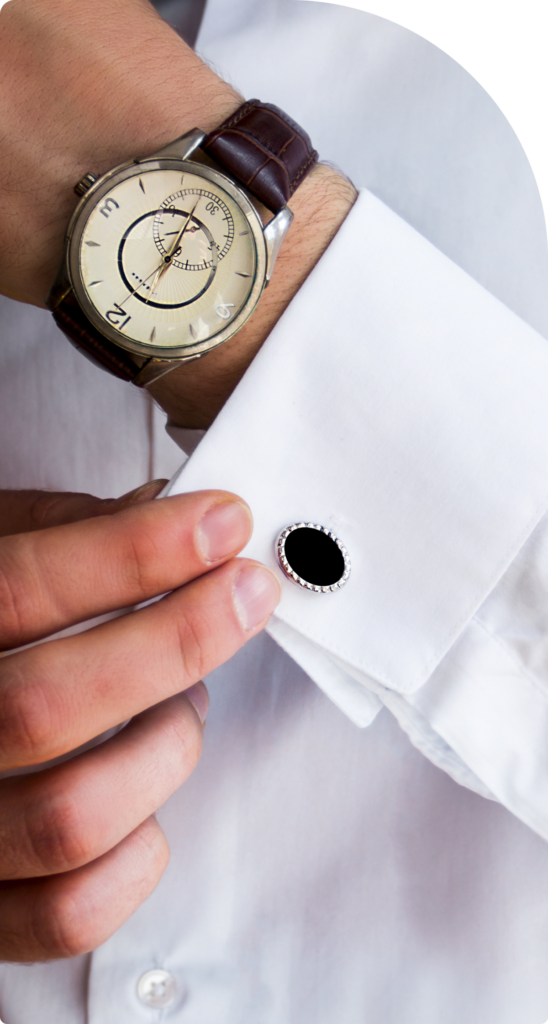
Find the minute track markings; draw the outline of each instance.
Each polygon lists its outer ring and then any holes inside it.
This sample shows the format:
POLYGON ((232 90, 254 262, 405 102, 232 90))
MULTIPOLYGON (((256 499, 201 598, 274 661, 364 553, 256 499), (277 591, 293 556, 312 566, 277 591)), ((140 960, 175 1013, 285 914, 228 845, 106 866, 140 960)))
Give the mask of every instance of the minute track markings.
MULTIPOLYGON (((199 262, 190 262, 187 257, 184 264, 176 257, 180 255, 179 251, 168 261, 176 268, 189 271, 202 271, 206 269, 214 269, 222 258, 218 245, 215 241, 209 228, 199 217, 192 213, 191 220, 187 233, 190 236, 202 231, 209 243, 207 247, 212 253, 212 259, 199 262), (213 254, 214 247, 216 251, 214 259, 213 254)), ((178 231, 171 232, 160 235, 155 221, 153 228, 154 239, 161 255, 166 255, 166 250, 162 243, 164 239, 172 235, 178 235, 178 231)), ((172 208, 167 211, 174 216, 188 217, 190 211, 184 209, 172 208)), ((222 251, 225 256, 229 247, 227 243, 222 251)))
MULTIPOLYGON (((159 251, 163 254, 167 247, 163 243, 172 233, 162 230, 168 226, 170 217, 186 216, 188 212, 186 208, 197 196, 201 200, 198 217, 193 217, 193 224, 189 234, 196 234, 200 229, 208 231, 216 248, 216 260, 206 258, 204 269, 203 254, 193 260, 191 256, 192 248, 188 255, 188 260, 183 263, 174 258, 173 265, 185 270, 194 271, 201 271, 224 259, 232 246, 235 232, 232 214, 225 202, 216 192, 196 187, 190 187, 173 193, 164 200, 158 210, 153 229, 154 240, 159 251), (228 228, 219 235, 217 230, 222 227, 228 228)), ((207 248, 212 249, 211 243, 207 248)))

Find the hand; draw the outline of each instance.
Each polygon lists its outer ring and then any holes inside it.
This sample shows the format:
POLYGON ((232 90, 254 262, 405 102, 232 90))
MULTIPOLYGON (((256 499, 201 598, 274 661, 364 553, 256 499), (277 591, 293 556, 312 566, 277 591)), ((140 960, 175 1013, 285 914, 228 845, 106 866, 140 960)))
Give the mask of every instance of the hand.
POLYGON ((31 962, 79 955, 103 943, 154 889, 168 861, 168 845, 153 813, 191 773, 198 760, 208 699, 201 677, 223 662, 264 626, 279 597, 279 585, 271 572, 255 562, 233 558, 251 534, 251 516, 244 502, 225 492, 203 492, 148 502, 162 482, 117 502, 102 502, 84 494, 71 496, 0 492, 0 648, 3 652, 45 637, 74 623, 174 590, 159 602, 76 635, 55 639, 0 658, 0 771, 24 768, 67 754, 127 720, 131 723, 101 744, 35 774, 13 775, 0 781, 0 960, 31 962), (18 522, 30 532, 13 534, 18 522))
MULTIPOLYGON (((240 105, 243 98, 208 67, 158 16, 147 0, 95 0, 90 4, 68 0, 10 0, 0 12, 0 293, 43 306, 62 257, 65 228, 76 202, 72 186, 89 170, 99 175, 125 160, 149 154, 195 126, 209 132, 240 105)), ((207 427, 225 402, 282 313, 328 245, 356 199, 356 191, 342 174, 319 164, 297 190, 290 204, 295 217, 281 250, 272 279, 252 317, 232 339, 203 358, 174 371, 152 385, 149 390, 177 424, 192 427, 207 427)))

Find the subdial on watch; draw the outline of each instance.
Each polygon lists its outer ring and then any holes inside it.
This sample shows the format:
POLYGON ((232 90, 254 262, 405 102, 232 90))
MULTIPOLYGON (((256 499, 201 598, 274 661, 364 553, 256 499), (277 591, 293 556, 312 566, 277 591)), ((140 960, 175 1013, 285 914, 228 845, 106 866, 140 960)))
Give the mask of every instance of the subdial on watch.
POLYGON ((187 215, 183 211, 193 210, 192 222, 186 232, 187 238, 184 252, 174 254, 173 264, 181 269, 195 272, 214 266, 215 256, 219 262, 229 253, 234 237, 234 223, 232 215, 228 207, 218 195, 204 189, 181 189, 168 197, 162 204, 155 217, 153 230, 155 242, 159 252, 164 255, 168 253, 181 228, 182 219, 187 215))

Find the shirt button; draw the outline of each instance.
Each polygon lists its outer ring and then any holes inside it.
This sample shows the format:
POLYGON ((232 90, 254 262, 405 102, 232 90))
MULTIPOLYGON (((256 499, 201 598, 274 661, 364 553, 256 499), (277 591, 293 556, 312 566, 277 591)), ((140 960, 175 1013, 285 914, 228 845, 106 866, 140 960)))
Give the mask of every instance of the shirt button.
POLYGON ((139 980, 137 987, 137 993, 140 1000, 144 1005, 154 1009, 166 1008, 172 1005, 177 995, 177 987, 175 977, 169 972, 162 969, 153 969, 143 974, 139 980))

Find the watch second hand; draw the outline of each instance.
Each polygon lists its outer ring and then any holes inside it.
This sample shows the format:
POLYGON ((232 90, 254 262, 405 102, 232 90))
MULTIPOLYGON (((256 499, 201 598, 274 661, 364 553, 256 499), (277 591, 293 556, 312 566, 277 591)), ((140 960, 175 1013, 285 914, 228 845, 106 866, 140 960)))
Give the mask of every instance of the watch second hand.
POLYGON ((146 300, 147 304, 163 274, 168 270, 171 264, 173 256, 180 244, 182 238, 190 222, 199 202, 201 197, 199 197, 196 201, 185 222, 180 232, 172 246, 169 252, 165 255, 161 265, 156 271, 156 275, 150 288, 150 293, 146 300))

